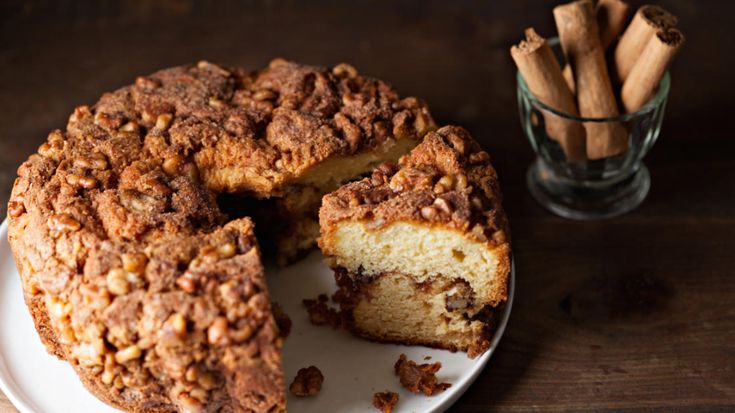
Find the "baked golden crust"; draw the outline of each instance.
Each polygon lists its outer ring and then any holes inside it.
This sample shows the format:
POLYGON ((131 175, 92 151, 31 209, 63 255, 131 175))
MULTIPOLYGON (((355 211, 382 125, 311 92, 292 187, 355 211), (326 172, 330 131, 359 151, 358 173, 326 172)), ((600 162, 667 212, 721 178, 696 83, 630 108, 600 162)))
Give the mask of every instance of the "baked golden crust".
POLYGON ((337 223, 347 220, 370 220, 375 229, 397 221, 412 221, 444 226, 466 233, 479 241, 499 245, 508 242, 508 222, 502 206, 502 198, 496 173, 489 161, 489 155, 473 140, 465 129, 454 126, 447 126, 427 135, 422 143, 409 154, 401 158, 397 167, 389 164, 382 165, 374 171, 372 177, 348 184, 324 197, 320 215, 322 234, 328 233, 337 223))
POLYGON ((360 76, 350 65, 339 65, 330 70, 278 60, 260 72, 224 68, 207 62, 160 71, 104 96, 93 107, 79 106, 70 117, 66 130, 51 132, 46 143, 20 167, 9 205, 9 239, 22 280, 25 298, 41 338, 50 353, 70 362, 91 392, 112 405, 129 411, 280 411, 286 408, 279 350, 281 342, 271 311, 252 222, 247 218, 229 221, 217 205, 217 193, 235 192, 258 198, 281 197, 310 178, 310 174, 327 161, 382 148, 402 139, 416 140, 434 126, 425 106, 415 98, 402 99, 384 82, 360 76))

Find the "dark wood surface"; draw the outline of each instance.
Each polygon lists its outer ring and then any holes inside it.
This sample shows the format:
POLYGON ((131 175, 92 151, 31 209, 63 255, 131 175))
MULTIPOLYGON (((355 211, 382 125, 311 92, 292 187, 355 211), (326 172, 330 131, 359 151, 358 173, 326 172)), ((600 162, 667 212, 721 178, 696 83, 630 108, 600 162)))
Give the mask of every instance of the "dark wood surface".
MULTIPOLYGON (((688 40, 672 71, 673 83, 661 138, 647 158, 653 182, 649 197, 638 210, 619 218, 596 222, 572 222, 548 214, 531 199, 524 186, 525 172, 534 155, 520 129, 516 107, 514 69, 507 50, 529 24, 545 35, 553 34, 552 1, 429 2, 268 2, 110 1, 95 2, 0 2, 0 215, 4 213, 17 166, 35 150, 52 128, 62 127, 76 104, 93 103, 101 93, 131 82, 136 75, 202 58, 257 69, 277 55, 322 66, 348 60, 363 72, 387 79, 404 95, 413 94, 426 98, 440 123, 455 123, 467 126, 489 151, 500 174, 512 228, 518 281, 516 301, 507 333, 483 374, 450 411, 459 412, 520 411, 735 411, 735 147, 731 125, 735 97, 732 24, 735 3, 720 1, 660 1, 678 16, 688 40)), ((14 411, 9 402, 0 394, 0 410, 14 411)))

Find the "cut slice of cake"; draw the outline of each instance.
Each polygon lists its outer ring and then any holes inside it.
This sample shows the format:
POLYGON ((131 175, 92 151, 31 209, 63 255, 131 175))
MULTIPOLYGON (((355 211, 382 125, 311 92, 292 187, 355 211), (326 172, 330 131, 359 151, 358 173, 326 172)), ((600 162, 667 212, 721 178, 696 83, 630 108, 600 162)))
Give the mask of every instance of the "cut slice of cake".
POLYGON ((398 167, 383 163, 370 177, 347 185, 324 197, 320 213, 321 236, 319 244, 335 274, 339 289, 336 296, 350 329, 358 335, 381 341, 423 345, 467 352, 472 358, 488 349, 494 309, 507 300, 511 253, 507 220, 501 204, 501 197, 496 173, 489 160, 489 156, 461 127, 447 126, 429 134, 410 154, 401 158, 398 167))

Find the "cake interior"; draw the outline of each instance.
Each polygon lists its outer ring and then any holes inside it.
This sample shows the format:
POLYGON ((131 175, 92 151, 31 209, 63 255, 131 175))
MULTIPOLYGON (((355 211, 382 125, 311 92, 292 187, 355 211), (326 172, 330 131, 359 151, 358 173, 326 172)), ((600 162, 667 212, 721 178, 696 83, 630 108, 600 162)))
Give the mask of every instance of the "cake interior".
POLYGON ((504 262, 501 258, 507 254, 503 246, 493 249, 453 229, 407 222, 398 222, 378 228, 376 221, 345 221, 340 223, 330 237, 328 249, 332 268, 336 269, 335 276, 340 287, 339 301, 343 311, 347 314, 353 331, 359 335, 380 341, 414 344, 465 351, 472 357, 482 354, 489 346, 490 313, 500 300, 498 292, 504 293, 505 279, 495 275, 504 262))
POLYGON ((340 288, 336 298, 348 320, 349 326, 355 334, 378 341, 423 345, 457 351, 466 351, 471 358, 481 354, 488 348, 493 311, 491 307, 478 303, 471 289, 465 281, 440 275, 431 277, 419 283, 409 274, 395 272, 369 276, 347 272, 342 268, 338 268, 336 274, 340 288))
POLYGON ((367 275, 375 275, 385 273, 399 272, 411 275, 415 281, 420 283, 437 276, 441 276, 466 282, 481 301, 487 304, 497 304, 499 300, 495 297, 499 291, 504 292, 506 279, 494 276, 505 263, 507 245, 503 244, 495 249, 489 249, 487 243, 479 242, 455 229, 401 221, 380 228, 377 222, 345 221, 339 223, 330 237, 327 247, 331 267, 342 267, 351 273, 361 272, 367 275))

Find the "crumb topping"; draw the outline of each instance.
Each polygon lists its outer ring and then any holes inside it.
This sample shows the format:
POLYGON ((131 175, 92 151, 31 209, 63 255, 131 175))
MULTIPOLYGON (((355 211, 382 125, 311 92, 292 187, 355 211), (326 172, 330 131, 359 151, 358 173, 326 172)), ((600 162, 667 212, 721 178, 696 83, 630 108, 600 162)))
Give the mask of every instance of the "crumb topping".
POLYGON ((299 397, 311 397, 317 395, 321 390, 322 384, 324 380, 324 376, 318 368, 314 366, 308 366, 310 367, 300 369, 289 388, 292 394, 299 397))
POLYGON ((496 173, 491 164, 489 155, 473 140, 465 129, 453 126, 447 126, 427 135, 422 143, 409 154, 401 158, 398 165, 383 164, 374 171, 371 177, 347 185, 324 197, 320 215, 322 234, 327 233, 342 220, 363 220, 377 230, 396 221, 424 222, 447 226, 468 233, 480 242, 499 244, 507 242, 508 230, 496 173))
POLYGON ((405 354, 401 354, 394 367, 395 373, 399 378, 402 386, 409 391, 416 393, 422 393, 428 397, 443 391, 452 385, 449 383, 439 383, 436 374, 441 367, 441 362, 420 364, 408 359, 405 354))
POLYGON ((386 391, 384 392, 378 392, 373 395, 373 406, 377 409, 384 413, 391 413, 393 409, 399 400, 399 395, 394 392, 386 391))

